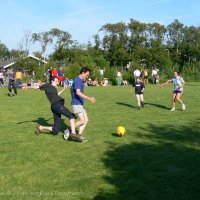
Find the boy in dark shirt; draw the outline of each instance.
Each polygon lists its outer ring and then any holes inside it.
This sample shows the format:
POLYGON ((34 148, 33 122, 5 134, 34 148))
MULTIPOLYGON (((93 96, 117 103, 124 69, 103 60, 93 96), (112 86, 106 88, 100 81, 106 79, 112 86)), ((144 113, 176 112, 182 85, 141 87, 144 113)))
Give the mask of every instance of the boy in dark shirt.
POLYGON ((134 84, 133 83, 132 91, 135 86, 135 94, 137 99, 138 105, 138 107, 139 111, 142 106, 143 109, 144 105, 144 102, 143 104, 144 100, 143 94, 144 92, 144 87, 145 89, 144 83, 139 79, 141 78, 136 78, 136 80, 134 84))

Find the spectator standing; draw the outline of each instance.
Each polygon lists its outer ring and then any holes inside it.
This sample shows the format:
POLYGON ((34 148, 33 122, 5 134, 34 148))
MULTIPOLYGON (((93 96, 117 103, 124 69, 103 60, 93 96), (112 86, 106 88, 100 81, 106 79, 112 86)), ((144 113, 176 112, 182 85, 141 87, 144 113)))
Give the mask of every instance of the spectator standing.
POLYGON ((135 81, 136 83, 136 79, 139 78, 140 78, 141 74, 140 70, 137 68, 138 69, 134 70, 133 74, 134 74, 135 81))
POLYGON ((2 71, 0 71, 0 87, 4 88, 3 87, 4 81, 4 75, 2 71))
POLYGON ((154 69, 152 71, 152 78, 153 84, 157 84, 158 76, 159 68, 158 70, 155 66, 154 69))
POLYGON ((122 83, 122 74, 119 70, 117 73, 116 81, 117 79, 117 85, 121 85, 122 83))
POLYGON ((59 85, 63 86, 64 82, 63 84, 64 80, 64 71, 62 65, 60 68, 59 66, 58 73, 59 85))
POLYGON ((143 73, 144 77, 144 84, 147 85, 148 83, 148 73, 149 71, 146 67, 146 70, 145 68, 143 73))
POLYGON ((58 78, 58 71, 55 67, 52 71, 52 77, 57 78, 58 78))
POLYGON ((23 85, 22 80, 22 72, 19 70, 17 70, 15 74, 15 77, 16 87, 19 88, 23 85))

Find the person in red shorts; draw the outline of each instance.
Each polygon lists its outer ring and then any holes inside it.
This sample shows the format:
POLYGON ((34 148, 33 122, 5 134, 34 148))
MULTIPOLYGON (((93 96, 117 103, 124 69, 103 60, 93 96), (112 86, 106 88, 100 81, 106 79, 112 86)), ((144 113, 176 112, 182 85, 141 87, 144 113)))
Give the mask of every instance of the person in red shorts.
POLYGON ((62 65, 60 68, 59 66, 58 73, 59 85, 63 86, 64 82, 63 84, 64 80, 64 71, 62 65))
POLYGON ((58 75, 58 70, 55 68, 54 68, 51 73, 52 73, 52 77, 56 77, 57 79, 58 75))

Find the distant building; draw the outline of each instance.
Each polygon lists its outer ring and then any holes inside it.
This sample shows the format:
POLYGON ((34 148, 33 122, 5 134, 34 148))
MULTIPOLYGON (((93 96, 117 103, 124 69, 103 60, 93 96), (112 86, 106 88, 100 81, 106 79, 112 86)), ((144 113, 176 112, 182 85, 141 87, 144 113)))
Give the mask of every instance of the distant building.
MULTIPOLYGON (((5 71, 12 67, 14 67, 14 66, 17 61, 17 59, 9 59, 11 60, 1 61, 0 62, 0 70, 4 70, 5 71)), ((39 58, 32 55, 28 55, 26 58, 31 59, 38 63, 39 67, 41 63, 46 64, 47 64, 47 61, 39 59, 39 58)))

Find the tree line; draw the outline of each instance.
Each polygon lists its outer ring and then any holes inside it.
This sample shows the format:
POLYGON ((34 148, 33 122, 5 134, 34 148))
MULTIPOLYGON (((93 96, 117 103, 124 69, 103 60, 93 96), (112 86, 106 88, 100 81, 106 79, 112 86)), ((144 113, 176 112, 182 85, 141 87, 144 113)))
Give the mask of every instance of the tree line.
POLYGON ((140 22, 134 19, 130 19, 129 23, 120 22, 112 24, 108 23, 102 26, 97 34, 93 36, 93 42, 90 41, 86 44, 79 44, 78 41, 72 39, 72 36, 67 32, 54 27, 51 30, 39 33, 31 33, 30 31, 26 31, 22 40, 19 44, 19 49, 9 51, 5 45, 0 42, 0 58, 11 57, 19 58, 18 59, 22 68, 31 68, 25 63, 24 65, 22 58, 29 53, 29 50, 32 44, 38 43, 41 49, 33 54, 42 59, 44 59, 48 47, 53 45, 53 51, 48 57, 48 65, 41 68, 35 66, 31 66, 36 72, 39 70, 43 74, 47 67, 52 66, 58 67, 59 65, 63 66, 69 78, 73 78, 78 73, 81 66, 86 65, 92 69, 92 76, 95 78, 101 78, 99 72, 100 69, 104 70, 104 76, 108 77, 110 81, 115 82, 116 71, 121 71, 123 74, 123 78, 131 82, 133 78, 131 73, 137 68, 142 70, 146 68, 150 70, 155 66, 160 69, 161 77, 165 78, 171 75, 172 70, 176 70, 183 74, 186 80, 193 81, 199 80, 200 74, 200 27, 190 26, 186 26, 176 19, 167 26, 157 23, 146 23, 140 22))

